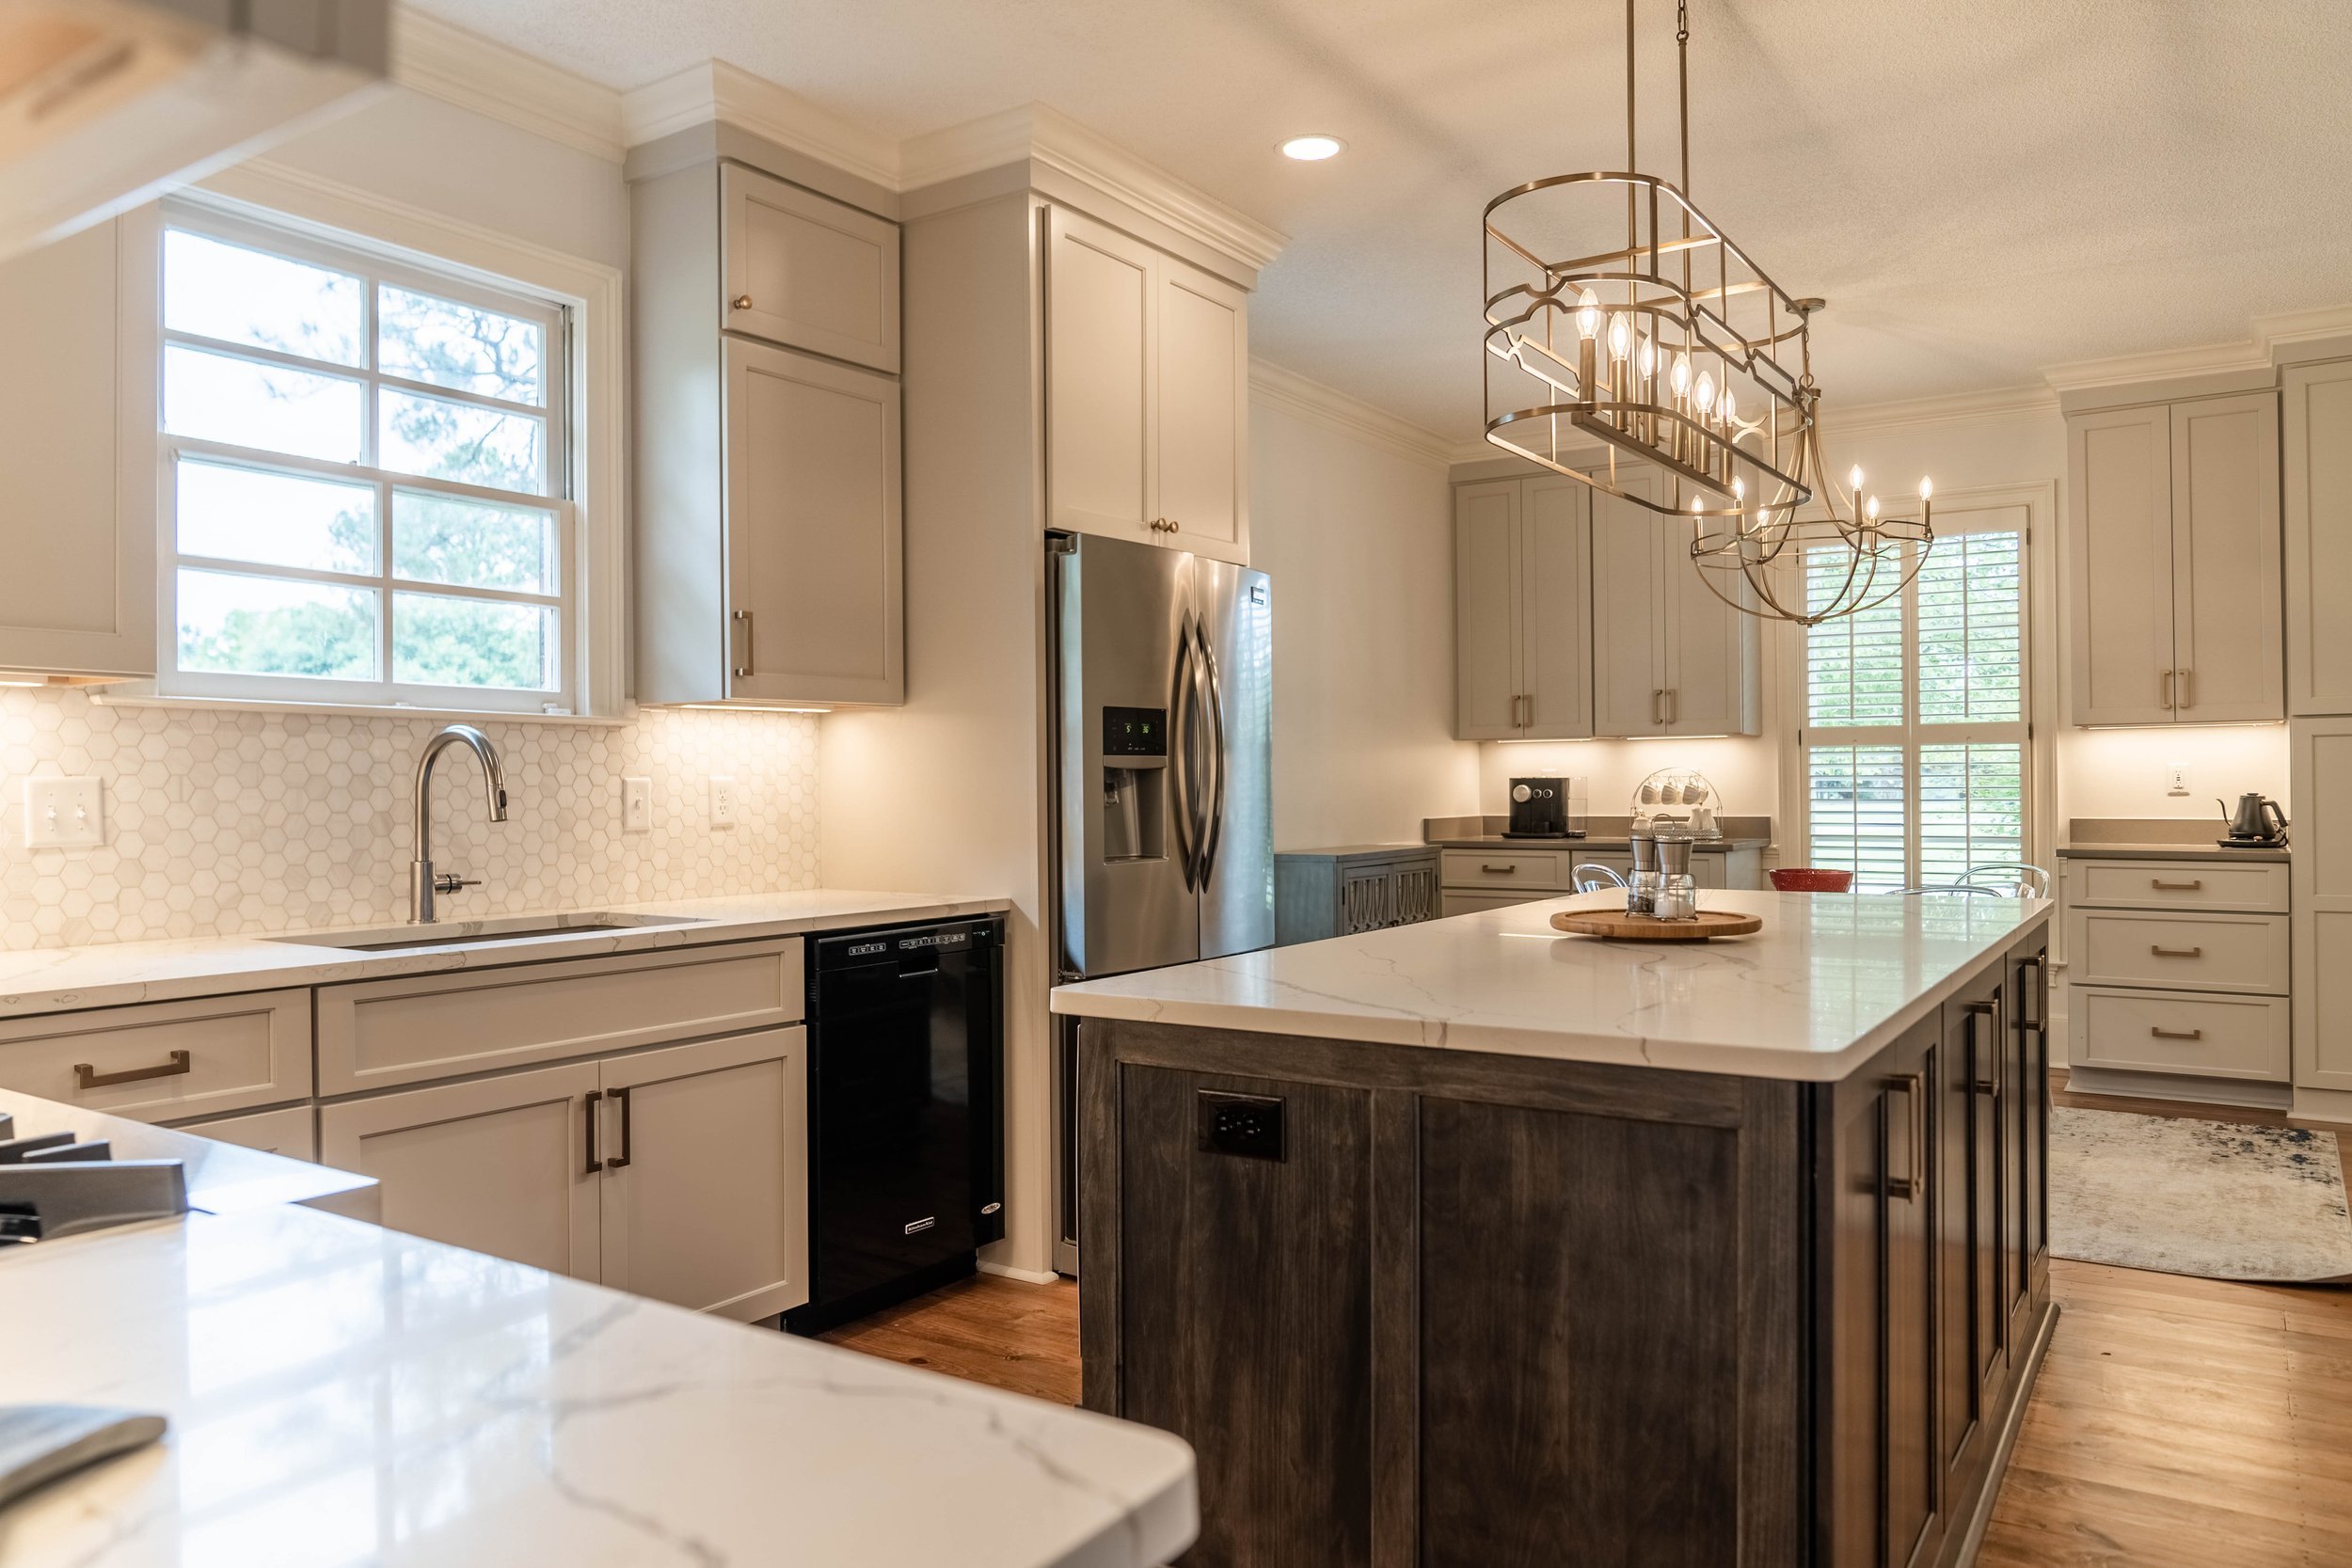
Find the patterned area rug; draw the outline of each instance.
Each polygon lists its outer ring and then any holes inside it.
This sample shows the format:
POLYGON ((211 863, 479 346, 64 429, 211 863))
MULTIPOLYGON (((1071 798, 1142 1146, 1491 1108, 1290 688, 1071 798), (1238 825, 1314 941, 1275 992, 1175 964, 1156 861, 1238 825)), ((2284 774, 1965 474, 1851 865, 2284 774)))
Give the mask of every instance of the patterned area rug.
POLYGON ((2050 1112, 2050 1225, 2053 1254, 2068 1259, 2219 1279, 2296 1282, 2352 1280, 2352 1227, 2336 1134, 2056 1106, 2050 1112))

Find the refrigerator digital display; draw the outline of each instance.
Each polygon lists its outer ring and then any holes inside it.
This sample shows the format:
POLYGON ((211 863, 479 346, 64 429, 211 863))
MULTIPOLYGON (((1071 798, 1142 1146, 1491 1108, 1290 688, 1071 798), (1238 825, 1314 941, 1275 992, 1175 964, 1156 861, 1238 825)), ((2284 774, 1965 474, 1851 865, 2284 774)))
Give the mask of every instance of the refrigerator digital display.
POLYGON ((1105 706, 1103 711, 1104 735, 1103 751, 1105 756, 1166 757, 1166 710, 1161 708, 1105 706))

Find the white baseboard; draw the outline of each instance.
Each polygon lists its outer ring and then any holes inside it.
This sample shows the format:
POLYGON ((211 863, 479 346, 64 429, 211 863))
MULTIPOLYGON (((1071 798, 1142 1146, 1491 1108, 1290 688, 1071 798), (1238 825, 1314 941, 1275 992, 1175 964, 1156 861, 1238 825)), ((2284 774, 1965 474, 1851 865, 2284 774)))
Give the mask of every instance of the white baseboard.
POLYGON ((977 1264, 978 1272, 1032 1284, 1049 1284, 1057 1282, 1061 1276, 1053 1271, 1037 1271, 982 1259, 977 1264))
POLYGON ((2067 1086, 2074 1093, 2200 1103, 2270 1111, 2287 1111, 2293 1091, 2288 1085, 2197 1075, 2143 1072, 2075 1066, 2070 1067, 2067 1086))
POLYGON ((2298 1086, 2294 1089, 2291 1114, 2296 1119, 2338 1123, 2352 1125, 2352 1091, 2333 1090, 2298 1086))

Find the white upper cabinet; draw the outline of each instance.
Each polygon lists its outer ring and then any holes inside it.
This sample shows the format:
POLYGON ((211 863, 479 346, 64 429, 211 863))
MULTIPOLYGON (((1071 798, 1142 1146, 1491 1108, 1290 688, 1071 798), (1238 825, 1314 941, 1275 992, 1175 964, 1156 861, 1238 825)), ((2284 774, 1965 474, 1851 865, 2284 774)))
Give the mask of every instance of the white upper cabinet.
POLYGON ((903 553, 898 234, 896 225, 736 164, 707 161, 631 183, 635 661, 638 700, 655 704, 889 705, 904 702, 903 553))
POLYGON ((1753 736, 1760 732, 1760 636, 1757 621, 1720 597, 1689 556, 1690 525, 1597 490, 1593 494, 1593 733, 1607 736, 1753 736))
POLYGON ((1047 209, 1045 330, 1049 527, 1159 543, 1234 561, 1248 560, 1247 452, 1248 379, 1247 296, 1242 290, 1105 225, 1057 206, 1047 209))
POLYGON ((1590 547, 1585 486, 1564 477, 1484 482, 1461 485, 1455 490, 1456 736, 1465 739, 1576 739, 1592 735, 1590 547))
POLYGON ((899 233, 896 224, 738 164, 721 166, 724 324, 727 329, 894 373, 900 370, 899 233))
POLYGON ((886 376, 739 341, 726 347, 726 550, 729 611, 728 695, 736 698, 874 704, 896 702, 903 695, 900 388, 886 376))
POLYGON ((2073 719, 2079 725, 2273 721, 2283 717, 2278 395, 2266 390, 2070 415, 2073 719))
POLYGON ((2290 713, 2297 717, 2352 715, 2352 359, 2289 367, 2282 374, 2287 694, 2290 713))
POLYGON ((156 230, 151 208, 81 231, 0 264, 0 530, 8 540, 7 570, 0 573, 0 670, 93 677, 151 677, 155 673, 155 370, 144 335, 156 317, 156 230))

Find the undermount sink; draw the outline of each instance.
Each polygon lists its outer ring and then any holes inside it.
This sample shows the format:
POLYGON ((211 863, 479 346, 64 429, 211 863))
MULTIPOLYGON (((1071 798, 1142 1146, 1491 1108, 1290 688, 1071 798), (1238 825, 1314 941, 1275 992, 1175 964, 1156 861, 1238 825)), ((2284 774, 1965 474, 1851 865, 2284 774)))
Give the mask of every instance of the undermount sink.
POLYGON ((296 945, 333 947, 349 951, 381 952, 501 942, 698 924, 694 917, 644 915, 591 911, 551 916, 523 916, 277 936, 266 940, 296 945))

